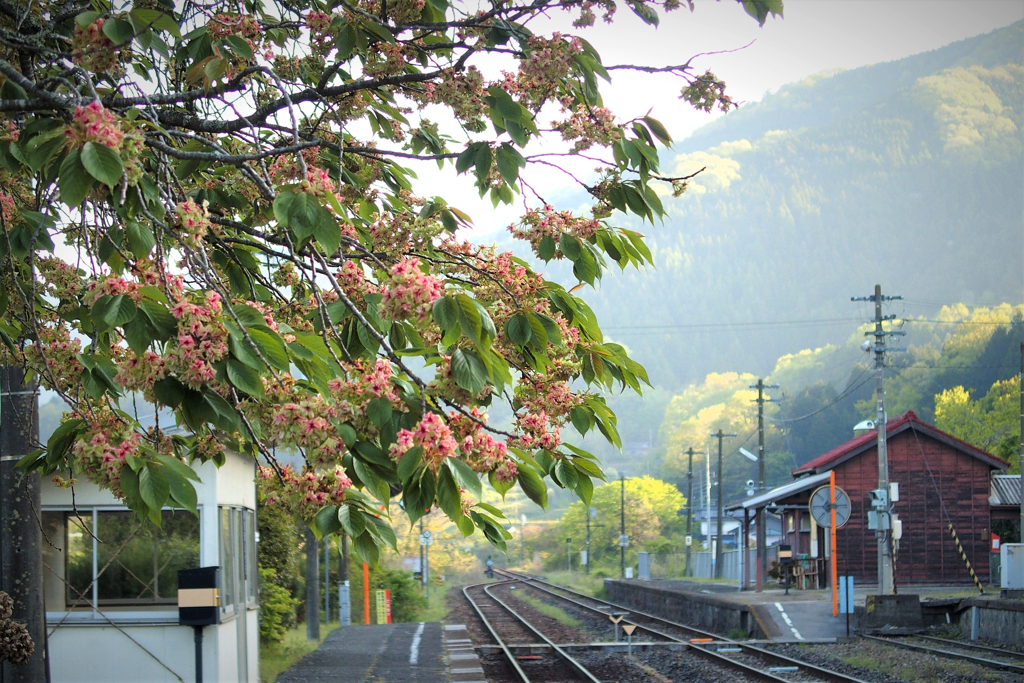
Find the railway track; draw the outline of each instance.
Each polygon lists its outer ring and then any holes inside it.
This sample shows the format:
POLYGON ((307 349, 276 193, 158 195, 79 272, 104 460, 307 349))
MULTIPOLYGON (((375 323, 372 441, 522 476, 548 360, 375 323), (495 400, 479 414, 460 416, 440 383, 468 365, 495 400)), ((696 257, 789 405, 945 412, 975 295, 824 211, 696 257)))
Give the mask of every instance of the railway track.
POLYGON ((1024 675, 1024 654, 1003 649, 966 643, 950 639, 919 635, 904 637, 886 637, 863 635, 861 637, 869 640, 883 643, 887 645, 957 660, 966 661, 987 668, 1024 675))
MULTIPOLYGON (((481 620, 494 641, 500 647, 512 669, 523 683, 569 682, 602 683, 588 668, 552 641, 503 600, 494 594, 493 587, 502 584, 486 583, 464 587, 463 593, 481 620), (516 655, 510 649, 509 645, 543 643, 548 646, 540 654, 516 655)), ((517 580, 501 583, 513 583, 517 580)))
POLYGON ((729 669, 741 672, 753 680, 787 683, 865 683, 860 679, 795 659, 746 643, 722 637, 712 633, 607 601, 598 599, 549 582, 506 570, 494 570, 499 574, 522 583, 548 595, 571 604, 582 610, 607 617, 609 608, 629 612, 629 616, 622 623, 637 625, 637 631, 649 634, 654 640, 685 643, 690 651, 729 669))

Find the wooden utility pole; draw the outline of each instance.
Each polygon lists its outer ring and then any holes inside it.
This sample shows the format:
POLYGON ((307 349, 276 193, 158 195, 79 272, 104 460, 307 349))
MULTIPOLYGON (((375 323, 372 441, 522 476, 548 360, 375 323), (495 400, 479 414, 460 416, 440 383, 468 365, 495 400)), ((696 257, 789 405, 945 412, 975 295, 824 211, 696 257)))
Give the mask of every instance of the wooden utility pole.
MULTIPOLYGON (((762 494, 766 489, 766 473, 764 435, 764 402, 773 402, 773 399, 764 398, 764 389, 779 388, 779 385, 765 385, 763 379, 759 378, 756 385, 749 386, 758 390, 758 396, 755 400, 758 405, 758 473, 757 492, 762 494)), ((767 571, 766 534, 766 523, 767 517, 764 506, 756 510, 755 524, 757 531, 756 591, 760 592, 763 587, 763 578, 767 571)))
POLYGON ((0 369, 0 588, 14 600, 12 620, 25 624, 34 644, 34 651, 28 664, 14 665, 9 662, 0 663, 0 683, 34 683, 47 680, 45 611, 42 587, 41 530, 40 516, 41 498, 39 473, 25 475, 15 469, 19 460, 35 448, 39 438, 38 395, 36 385, 26 382, 23 368, 3 365, 0 369))
MULTIPOLYGON (((1022 482, 1024 482, 1024 342, 1022 342, 1020 352, 1020 364, 1021 368, 1020 385, 1020 401, 1021 415, 1020 419, 1021 433, 1020 453, 1021 459, 1022 482)), ((1020 518, 1020 523, 1019 542, 1024 542, 1024 487, 1022 487, 1020 518)))
POLYGON ((718 439, 717 483, 718 483, 717 502, 717 522, 716 526, 717 540, 715 547, 715 578, 721 578, 722 574, 721 560, 723 549, 723 531, 724 515, 723 486, 723 439, 726 437, 734 437, 738 434, 725 434, 720 428, 717 433, 710 435, 718 439))
POLYGON ((319 544, 315 535, 311 528, 307 527, 305 531, 306 573, 306 610, 307 640, 312 642, 320 639, 319 600, 319 544))
POLYGON ((693 501, 693 448, 689 447, 687 451, 688 457, 688 471, 687 516, 687 526, 686 533, 689 540, 686 546, 686 576, 693 576, 691 561, 692 533, 693 501))
POLYGON ((619 542, 620 546, 620 562, 621 578, 625 579, 625 556, 626 550, 625 539, 626 535, 625 528, 624 503, 624 475, 620 474, 620 538, 619 542))

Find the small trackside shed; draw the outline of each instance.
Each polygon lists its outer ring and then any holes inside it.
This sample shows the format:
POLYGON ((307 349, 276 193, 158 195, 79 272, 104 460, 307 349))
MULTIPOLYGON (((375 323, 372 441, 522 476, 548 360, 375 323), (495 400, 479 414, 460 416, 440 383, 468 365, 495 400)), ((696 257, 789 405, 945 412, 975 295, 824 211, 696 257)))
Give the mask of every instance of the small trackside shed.
MULTIPOLYGON (((886 429, 890 481, 899 482, 899 500, 893 507, 903 523, 903 536, 894 562, 897 584, 969 584, 972 580, 950 534, 949 525, 953 525, 969 560, 978 576, 988 576, 991 520, 990 494, 993 470, 1005 470, 1009 464, 920 420, 912 410, 888 421, 886 429)), ((853 574, 858 582, 877 583, 877 546, 873 531, 868 529, 869 491, 878 487, 877 431, 871 430, 835 448, 791 472, 796 478, 835 470, 837 484, 850 495, 852 506, 851 520, 837 533, 837 558, 839 574, 853 574)))

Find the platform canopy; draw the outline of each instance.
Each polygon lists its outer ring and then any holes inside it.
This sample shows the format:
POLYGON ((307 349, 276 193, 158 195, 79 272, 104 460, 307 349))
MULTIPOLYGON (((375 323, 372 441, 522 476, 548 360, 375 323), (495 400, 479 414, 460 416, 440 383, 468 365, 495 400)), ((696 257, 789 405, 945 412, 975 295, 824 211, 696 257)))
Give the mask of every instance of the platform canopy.
POLYGON ((758 509, 771 503, 828 483, 830 476, 830 472, 821 473, 801 478, 786 484, 737 502, 732 503, 725 506, 725 511, 758 509))

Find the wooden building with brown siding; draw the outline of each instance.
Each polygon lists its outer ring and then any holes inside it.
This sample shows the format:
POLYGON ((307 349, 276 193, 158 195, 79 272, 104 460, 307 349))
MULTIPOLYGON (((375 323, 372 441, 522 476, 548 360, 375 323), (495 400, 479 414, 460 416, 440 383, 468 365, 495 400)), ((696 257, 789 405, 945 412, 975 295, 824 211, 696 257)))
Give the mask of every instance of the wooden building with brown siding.
MULTIPOLYGON (((903 523, 903 534, 894 563, 897 584, 945 584, 968 583, 972 581, 949 533, 949 523, 956 529, 967 556, 980 578, 988 575, 991 516, 990 498, 992 470, 1006 470, 1007 463, 920 420, 912 410, 897 418, 889 420, 886 431, 890 481, 899 482, 899 500, 893 507, 903 523)), ((868 529, 869 491, 878 488, 877 431, 871 430, 839 446, 792 471, 795 478, 835 470, 836 484, 850 495, 852 506, 850 521, 837 534, 837 560, 839 574, 852 574, 859 583, 877 583, 877 545, 873 531, 868 529)))

